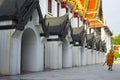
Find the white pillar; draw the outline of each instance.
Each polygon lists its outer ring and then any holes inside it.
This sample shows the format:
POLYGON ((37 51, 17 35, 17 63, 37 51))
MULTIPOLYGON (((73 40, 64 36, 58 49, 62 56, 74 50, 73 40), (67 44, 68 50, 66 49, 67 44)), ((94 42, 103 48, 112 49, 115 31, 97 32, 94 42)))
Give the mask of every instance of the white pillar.
POLYGON ((72 65, 76 67, 76 66, 80 66, 81 64, 81 58, 80 47, 78 46, 73 46, 72 49, 72 65))
POLYGON ((81 49, 82 57, 81 55, 82 61, 82 65, 86 65, 87 59, 86 61, 87 55, 87 51, 86 53, 87 48, 82 47, 81 49))
POLYGON ((91 64, 94 64, 94 58, 95 54, 93 49, 91 49, 91 64))
POLYGON ((45 53, 45 68, 53 69, 57 69, 62 68, 62 42, 60 41, 48 41, 50 42, 46 42, 45 53))
POLYGON ((64 47, 63 45, 62 51, 63 49, 62 56, 62 66, 65 67, 72 67, 72 46, 69 44, 65 46, 63 42, 64 47))
POLYGON ((10 67, 9 69, 10 62, 10 58, 11 44, 10 46, 11 42, 11 38, 10 31, 12 30, 4 30, 0 31, 0 73, 3 74, 9 74, 10 72, 10 67))
POLYGON ((103 53, 99 52, 99 64, 102 63, 102 54, 103 53))
POLYGON ((20 61, 21 55, 21 41, 18 39, 20 39, 20 35, 19 38, 14 36, 13 35, 12 43, 12 47, 13 49, 11 53, 10 62, 11 60, 10 65, 10 72, 12 75, 19 74, 20 74, 20 69, 21 59, 20 61), (17 55, 16 53, 17 51, 17 55))
POLYGON ((92 51, 93 50, 89 49, 87 51, 87 62, 88 66, 90 64, 92 64, 92 51))
POLYGON ((102 53, 102 63, 104 63, 106 59, 105 53, 103 51, 102 53))
POLYGON ((101 63, 102 63, 106 62, 104 60, 104 54, 105 53, 101 52, 102 54, 101 59, 101 63))
POLYGON ((95 51, 95 60, 96 62, 94 63, 98 64, 99 62, 99 58, 98 51, 95 51))
POLYGON ((100 52, 98 53, 99 57, 98 55, 99 59, 99 65, 101 62, 101 53, 100 52))
POLYGON ((98 65, 100 63, 100 59, 101 55, 99 51, 98 56, 98 65))
POLYGON ((96 62, 96 50, 93 50, 92 57, 92 64, 95 64, 96 62))
POLYGON ((79 46, 79 52, 80 52, 78 56, 79 56, 78 60, 79 64, 77 65, 81 66, 82 64, 82 57, 81 59, 82 55, 81 50, 81 46, 79 46))

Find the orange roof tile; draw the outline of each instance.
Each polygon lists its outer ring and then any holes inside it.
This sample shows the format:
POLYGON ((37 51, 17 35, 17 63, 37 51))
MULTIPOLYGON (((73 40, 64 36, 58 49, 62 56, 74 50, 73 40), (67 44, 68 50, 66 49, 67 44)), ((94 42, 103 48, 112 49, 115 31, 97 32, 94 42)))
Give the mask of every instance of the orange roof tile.
POLYGON ((103 23, 98 19, 92 19, 88 20, 90 21, 90 28, 96 28, 105 27, 105 24, 103 23))
POLYGON ((85 10, 86 8, 87 10, 89 0, 80 0, 81 3, 85 10))
POLYGON ((100 0, 89 0, 88 7, 88 11, 93 11, 98 10, 100 4, 100 0))
POLYGON ((86 14, 86 18, 90 19, 91 18, 96 18, 97 17, 97 13, 88 13, 90 14, 86 14))

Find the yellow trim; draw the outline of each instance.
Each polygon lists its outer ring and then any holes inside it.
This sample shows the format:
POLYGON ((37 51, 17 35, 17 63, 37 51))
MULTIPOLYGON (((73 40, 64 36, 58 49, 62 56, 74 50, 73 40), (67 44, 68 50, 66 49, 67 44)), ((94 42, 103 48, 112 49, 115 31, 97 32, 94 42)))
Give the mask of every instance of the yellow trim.
POLYGON ((82 15, 84 15, 85 12, 83 11, 85 11, 80 1, 78 0, 67 0, 67 3, 71 5, 69 6, 72 7, 74 12, 77 12, 81 14, 82 15))

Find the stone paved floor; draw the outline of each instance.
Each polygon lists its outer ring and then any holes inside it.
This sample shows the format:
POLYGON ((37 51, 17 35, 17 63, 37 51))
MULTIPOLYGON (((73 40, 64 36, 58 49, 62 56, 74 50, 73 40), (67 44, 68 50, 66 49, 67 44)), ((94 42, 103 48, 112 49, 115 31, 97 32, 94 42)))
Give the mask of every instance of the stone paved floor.
POLYGON ((120 64, 118 63, 114 63, 113 67, 113 71, 109 71, 107 70, 107 66, 105 65, 104 67, 102 64, 92 65, 78 67, 65 69, 57 70, 50 71, 40 72, 33 73, 21 75, 10 76, 0 77, 0 80, 120 80, 120 64))

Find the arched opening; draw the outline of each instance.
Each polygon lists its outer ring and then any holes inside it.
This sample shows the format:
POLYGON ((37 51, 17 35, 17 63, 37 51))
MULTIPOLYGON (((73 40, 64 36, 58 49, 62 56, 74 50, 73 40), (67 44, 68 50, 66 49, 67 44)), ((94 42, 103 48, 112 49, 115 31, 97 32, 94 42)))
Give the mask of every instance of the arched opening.
POLYGON ((26 29, 23 34, 22 38, 21 47, 21 73, 24 74, 22 73, 26 73, 30 72, 35 71, 36 67, 36 60, 37 54, 36 56, 37 45, 37 41, 34 31, 31 29, 26 29))

